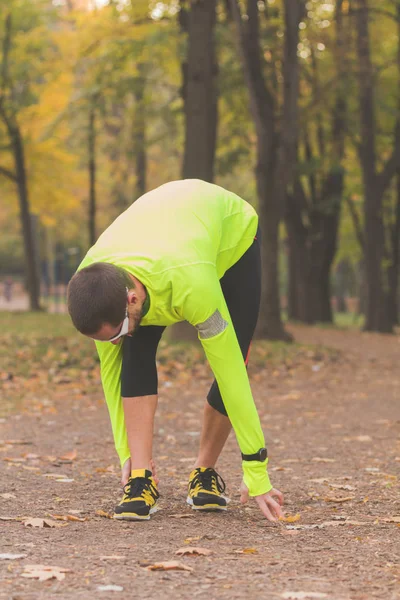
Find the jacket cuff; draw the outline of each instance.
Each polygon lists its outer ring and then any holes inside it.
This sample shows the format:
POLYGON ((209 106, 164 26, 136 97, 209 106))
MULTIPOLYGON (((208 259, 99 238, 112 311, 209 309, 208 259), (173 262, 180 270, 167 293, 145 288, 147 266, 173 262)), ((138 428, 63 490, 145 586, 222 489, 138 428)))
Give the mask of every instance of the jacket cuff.
POLYGON ((242 461, 243 475, 243 480, 249 491, 249 495, 253 497, 268 493, 273 487, 270 481, 267 470, 268 462, 268 457, 264 462, 252 461, 242 461))
POLYGON ((125 447, 121 448, 116 448, 119 457, 121 468, 122 468, 127 460, 130 458, 130 452, 129 448, 125 447))

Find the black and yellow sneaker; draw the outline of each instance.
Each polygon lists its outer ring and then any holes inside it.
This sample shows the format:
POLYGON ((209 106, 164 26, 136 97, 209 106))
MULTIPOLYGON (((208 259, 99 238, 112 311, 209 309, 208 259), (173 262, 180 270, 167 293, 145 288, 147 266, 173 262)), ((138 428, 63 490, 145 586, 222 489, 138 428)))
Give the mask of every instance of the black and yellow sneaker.
POLYGON ((150 471, 145 469, 133 470, 127 484, 124 487, 124 495, 121 501, 116 507, 113 515, 114 519, 127 520, 149 520, 151 514, 157 510, 157 502, 159 495, 155 482, 150 471))
POLYGON ((223 494, 225 490, 225 483, 219 474, 212 468, 198 467, 190 473, 189 481, 187 503, 195 510, 203 510, 208 511, 227 510, 227 499, 223 494))

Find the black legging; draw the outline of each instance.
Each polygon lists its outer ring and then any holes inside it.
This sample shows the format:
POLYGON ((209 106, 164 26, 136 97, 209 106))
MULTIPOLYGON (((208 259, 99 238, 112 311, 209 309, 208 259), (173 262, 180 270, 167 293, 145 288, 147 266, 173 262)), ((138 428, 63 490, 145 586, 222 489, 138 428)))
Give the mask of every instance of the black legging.
MULTIPOLYGON (((247 363, 250 346, 258 318, 261 290, 260 230, 258 230, 254 242, 241 258, 224 275, 220 281, 224 296, 244 359, 247 363)), ((121 396, 126 397, 133 397, 158 394, 158 381, 156 363, 156 354, 158 345, 165 327, 161 326, 141 326, 132 337, 125 336, 123 343, 123 357, 121 377, 121 396)), ((208 403, 222 414, 227 415, 217 383, 215 379, 207 396, 208 403)))

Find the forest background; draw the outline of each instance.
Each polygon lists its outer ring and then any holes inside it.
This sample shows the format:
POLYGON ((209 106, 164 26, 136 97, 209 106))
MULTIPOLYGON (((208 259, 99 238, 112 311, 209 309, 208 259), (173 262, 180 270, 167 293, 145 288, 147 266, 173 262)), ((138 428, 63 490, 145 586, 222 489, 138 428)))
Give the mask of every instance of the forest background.
POLYGON ((258 333, 262 338, 289 339, 284 324, 286 318, 309 323, 334 321, 334 310, 363 315, 362 326, 369 331, 392 332, 399 320, 400 179, 400 1, 383 0, 378 4, 363 0, 174 0, 163 2, 144 0, 1 0, 0 9, 0 278, 24 278, 31 310, 40 310, 66 283, 84 254, 105 227, 143 193, 173 179, 193 177, 215 182, 235 192, 253 204, 259 212, 263 236, 264 287, 258 333))

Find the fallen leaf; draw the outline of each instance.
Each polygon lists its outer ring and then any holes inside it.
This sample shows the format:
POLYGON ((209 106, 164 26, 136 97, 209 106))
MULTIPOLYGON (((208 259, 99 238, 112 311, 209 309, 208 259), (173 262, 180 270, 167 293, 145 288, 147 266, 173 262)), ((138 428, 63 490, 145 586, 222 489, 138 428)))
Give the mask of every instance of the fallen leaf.
POLYGON ((65 577, 65 573, 71 570, 56 566, 36 565, 25 565, 25 570, 22 574, 23 577, 32 578, 36 578, 40 581, 45 581, 54 578, 61 582, 65 577))
POLYGON ((4 553, 6 554, 0 554, 0 560, 15 560, 19 559, 24 558, 28 555, 24 554, 10 554, 4 553))
POLYGON ((99 509, 95 511, 95 514, 98 516, 110 519, 114 518, 112 516, 112 515, 100 509, 99 509))
POLYGON ((126 556, 124 555, 106 555, 104 556, 99 556, 100 560, 122 560, 126 559, 126 556))
POLYGON ((196 516, 196 515, 189 513, 184 513, 180 514, 174 514, 170 515, 170 517, 175 518, 181 518, 179 519, 187 518, 191 518, 196 516))
POLYGON ((394 517, 382 518, 381 521, 388 523, 400 523, 400 516, 392 516, 394 517))
POLYGON ((21 440, 2 440, 0 443, 6 445, 31 445, 32 443, 33 442, 21 440))
POLYGON ((356 497, 354 496, 347 496, 349 497, 344 497, 340 498, 336 497, 326 497, 325 496, 324 501, 329 502, 341 503, 353 500, 356 497))
POLYGON ((17 497, 14 494, 10 493, 2 493, 4 494, 0 494, 0 497, 4 499, 14 499, 17 497))
POLYGON ((83 522, 87 520, 86 518, 78 517, 74 515, 56 515, 50 514, 51 517, 56 520, 67 521, 74 521, 83 522))
POLYGON ((300 600, 317 599, 321 599, 326 598, 329 596, 327 594, 320 592, 305 592, 301 591, 299 592, 285 592, 280 596, 283 598, 289 600, 300 600))
POLYGON ((329 463, 334 463, 335 461, 335 459, 329 458, 325 458, 315 457, 311 460, 314 462, 329 463))
POLYGON ((120 592, 118 591, 123 591, 123 587, 122 586, 114 585, 100 585, 96 588, 100 591, 115 591, 120 592))
POLYGON ((206 556, 210 555, 213 551, 204 548, 196 547, 186 547, 184 548, 178 549, 175 553, 180 556, 187 555, 197 555, 206 556))
POLYGON ((67 453, 62 456, 60 456, 60 460, 68 461, 72 461, 76 459, 77 457, 77 452, 75 449, 72 451, 67 453))
POLYGON ((193 568, 187 566, 177 561, 165 561, 167 562, 163 562, 155 563, 146 567, 146 569, 151 571, 160 570, 165 570, 163 571, 172 570, 176 570, 193 571, 193 568))
POLYGON ((353 486, 349 485, 337 484, 329 483, 329 487, 334 488, 332 489, 337 489, 349 491, 355 491, 356 488, 353 486))
POLYGON ((193 537, 189 537, 184 540, 184 543, 190 543, 192 542, 201 540, 204 537, 202 536, 195 536, 193 537))
POLYGON ((21 517, 12 517, 0 516, 0 520, 3 521, 21 521, 24 519, 21 517))
POLYGON ((259 551, 255 548, 254 548, 249 547, 238 550, 234 550, 234 553, 241 554, 257 554, 258 552, 259 551))
POLYGON ((290 516, 291 515, 288 515, 284 517, 280 517, 279 520, 283 522, 292 523, 299 521, 301 518, 301 516, 298 512, 298 514, 290 516))
POLYGON ((51 528, 63 526, 50 519, 34 518, 29 518, 23 521, 25 527, 35 527, 42 528, 47 527, 51 528))

